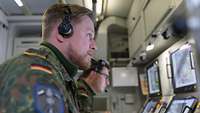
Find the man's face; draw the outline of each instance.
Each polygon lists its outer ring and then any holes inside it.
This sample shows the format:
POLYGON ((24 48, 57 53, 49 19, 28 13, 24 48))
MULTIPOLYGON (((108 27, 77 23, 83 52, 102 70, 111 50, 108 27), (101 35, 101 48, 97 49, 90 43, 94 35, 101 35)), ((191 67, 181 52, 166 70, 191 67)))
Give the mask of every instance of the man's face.
POLYGON ((70 37, 69 47, 67 53, 68 51, 70 60, 77 65, 82 69, 88 69, 90 66, 91 59, 94 55, 96 48, 96 43, 94 39, 94 25, 90 18, 87 16, 82 16, 80 22, 74 25, 73 26, 74 33, 73 33, 72 37, 70 37))
POLYGON ((96 91, 99 92, 104 92, 106 88, 110 83, 109 82, 109 72, 108 68, 104 67, 103 66, 103 70, 100 72, 96 72, 97 76, 96 81, 96 91))

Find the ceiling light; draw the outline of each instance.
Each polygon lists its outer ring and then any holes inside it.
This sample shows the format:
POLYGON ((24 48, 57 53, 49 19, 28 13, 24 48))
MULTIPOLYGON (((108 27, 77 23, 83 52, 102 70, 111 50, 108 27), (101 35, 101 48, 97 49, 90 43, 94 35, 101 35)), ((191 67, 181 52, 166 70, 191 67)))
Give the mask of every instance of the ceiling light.
POLYGON ((150 50, 154 49, 154 44, 150 44, 146 47, 146 51, 150 51, 150 50))
POLYGON ((23 6, 23 2, 20 0, 14 0, 19 7, 22 7, 23 6))

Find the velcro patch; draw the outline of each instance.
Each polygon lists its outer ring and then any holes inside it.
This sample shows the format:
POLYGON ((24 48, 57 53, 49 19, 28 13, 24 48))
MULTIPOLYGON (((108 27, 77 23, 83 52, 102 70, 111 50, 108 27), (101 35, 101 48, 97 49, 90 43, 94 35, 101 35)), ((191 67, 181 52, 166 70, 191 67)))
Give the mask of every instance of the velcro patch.
POLYGON ((34 107, 36 112, 39 113, 64 113, 64 101, 60 92, 58 89, 49 84, 46 84, 36 83, 34 87, 33 96, 34 94, 34 107))

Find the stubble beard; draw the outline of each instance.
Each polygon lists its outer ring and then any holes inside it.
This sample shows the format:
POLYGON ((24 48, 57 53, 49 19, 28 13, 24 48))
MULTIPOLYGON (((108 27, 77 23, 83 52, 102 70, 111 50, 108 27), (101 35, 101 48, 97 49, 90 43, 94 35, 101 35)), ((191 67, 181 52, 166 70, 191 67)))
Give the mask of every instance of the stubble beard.
POLYGON ((71 45, 69 49, 70 53, 69 51, 69 56, 72 62, 80 68, 78 69, 84 70, 89 69, 91 64, 91 59, 89 55, 88 56, 88 52, 87 51, 84 55, 79 53, 78 50, 72 48, 74 47, 72 46, 71 45))
POLYGON ((91 63, 90 59, 89 61, 84 61, 84 59, 80 65, 80 69, 85 70, 89 69, 91 64, 91 63))
POLYGON ((74 60, 76 65, 78 65, 79 69, 84 70, 86 70, 90 68, 91 63, 91 59, 88 59, 88 55, 83 55, 85 56, 80 56, 75 58, 74 60))

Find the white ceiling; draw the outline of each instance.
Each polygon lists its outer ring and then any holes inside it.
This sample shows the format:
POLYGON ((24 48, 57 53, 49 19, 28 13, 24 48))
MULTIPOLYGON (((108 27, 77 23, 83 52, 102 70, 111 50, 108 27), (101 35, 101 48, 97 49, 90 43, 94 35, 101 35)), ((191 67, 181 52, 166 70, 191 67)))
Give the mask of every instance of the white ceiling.
POLYGON ((127 17, 130 9, 134 0, 106 0, 108 1, 107 4, 106 16, 114 16, 112 15, 122 17, 127 17))
MULTIPOLYGON (((24 4, 24 6, 20 8, 21 7, 18 7, 14 1, 15 0, 0 0, 0 7, 6 15, 10 16, 17 15, 39 15, 43 14, 43 13, 47 7, 51 5, 59 2, 60 1, 64 1, 64 0, 22 0, 22 1, 24 4)), ((126 18, 127 17, 131 6, 134 0, 104 0, 105 4, 106 2, 107 4, 105 7, 105 16, 118 16, 124 18, 126 18)), ((65 0, 65 2, 66 3, 74 4, 78 4, 83 6, 85 2, 83 1, 85 0, 65 0)), ((92 3, 92 0, 91 1, 92 3)), ((98 0, 97 1, 98 3, 98 0)))

